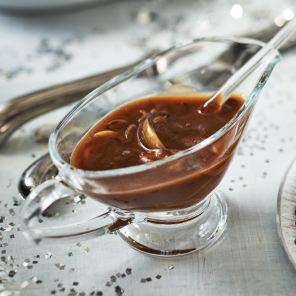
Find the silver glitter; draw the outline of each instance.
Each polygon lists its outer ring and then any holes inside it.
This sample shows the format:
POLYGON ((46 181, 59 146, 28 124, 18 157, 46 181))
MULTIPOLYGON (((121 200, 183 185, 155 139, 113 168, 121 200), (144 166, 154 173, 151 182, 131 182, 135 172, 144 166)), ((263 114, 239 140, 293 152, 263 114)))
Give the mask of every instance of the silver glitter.
POLYGON ((107 282, 106 285, 108 287, 110 287, 112 284, 113 283, 107 282))
POLYGON ((43 220, 40 218, 38 219, 39 223, 43 223, 43 220))
POLYGON ((54 282, 60 281, 59 280, 59 279, 55 279, 54 282))
POLYGON ((76 245, 79 247, 82 245, 79 241, 76 245))
POLYGON ((81 198, 78 196, 77 195, 74 199, 74 203, 75 202, 77 203, 81 201, 81 198))
POLYGON ((10 225, 9 225, 6 227, 6 231, 10 231, 15 228, 10 225))
POLYGON ((174 269, 174 267, 175 266, 171 265, 167 268, 170 270, 174 269))
POLYGON ((124 292, 124 291, 120 286, 116 286, 115 288, 115 292, 117 296, 122 296, 124 292))
POLYGON ((26 288, 29 284, 27 281, 24 281, 21 285, 21 289, 22 289, 26 288))
POLYGON ((77 212, 77 210, 72 210, 72 211, 75 215, 77 212))
POLYGON ((38 258, 39 260, 40 256, 41 255, 34 255, 34 258, 38 258))
POLYGON ((87 253, 90 252, 90 249, 87 247, 85 250, 87 253))
POLYGON ((31 265, 30 265, 26 268, 31 269, 34 267, 31 265))
POLYGON ((16 215, 15 214, 15 211, 12 209, 9 210, 9 211, 12 216, 16 215))
POLYGON ((28 265, 27 261, 26 263, 25 261, 23 264, 24 267, 27 267, 28 265))
POLYGON ((69 271, 69 272, 73 272, 75 269, 74 268, 70 268, 69 271))
POLYGON ((13 278, 16 273, 16 271, 13 271, 13 270, 9 272, 8 276, 12 278, 12 276, 13 278))
POLYGON ((12 222, 8 224, 11 226, 15 226, 16 225, 12 222))
POLYGON ((74 253, 70 252, 69 251, 68 256, 73 256, 73 254, 74 253))
POLYGON ((25 259, 25 262, 30 262, 30 259, 25 259))
POLYGON ((57 213, 54 214, 55 217, 59 215, 58 211, 57 213))
POLYGON ((32 277, 30 280, 34 283, 38 282, 37 281, 37 277, 32 277))
POLYGON ((117 280, 118 279, 114 276, 111 276, 111 282, 116 282, 117 280))
POLYGON ((57 264, 55 264, 57 268, 61 269, 59 270, 64 270, 66 266, 64 263, 60 263, 62 264, 59 263, 57 264))
POLYGON ((52 257, 52 254, 50 252, 45 255, 45 259, 48 259, 52 257))
POLYGON ((163 276, 160 275, 157 275, 156 278, 159 279, 163 276))
POLYGON ((127 268, 126 271, 127 276, 128 275, 132 274, 131 270, 132 272, 132 269, 131 268, 127 268))

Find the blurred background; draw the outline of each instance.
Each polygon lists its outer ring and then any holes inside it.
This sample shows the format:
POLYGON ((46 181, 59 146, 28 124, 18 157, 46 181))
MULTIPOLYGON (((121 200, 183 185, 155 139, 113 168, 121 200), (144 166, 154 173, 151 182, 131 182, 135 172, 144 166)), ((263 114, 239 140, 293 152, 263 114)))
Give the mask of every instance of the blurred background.
POLYGON ((164 49, 189 38, 195 38, 203 36, 243 36, 258 31, 273 24, 282 25, 284 20, 294 18, 294 1, 290 0, 273 1, 267 0, 256 1, 252 0, 153 0, 149 1, 141 0, 112 1, 103 0, 0 0, 0 78, 1 92, 0 103, 18 95, 55 84, 83 77, 128 64, 137 61, 153 52, 164 49))

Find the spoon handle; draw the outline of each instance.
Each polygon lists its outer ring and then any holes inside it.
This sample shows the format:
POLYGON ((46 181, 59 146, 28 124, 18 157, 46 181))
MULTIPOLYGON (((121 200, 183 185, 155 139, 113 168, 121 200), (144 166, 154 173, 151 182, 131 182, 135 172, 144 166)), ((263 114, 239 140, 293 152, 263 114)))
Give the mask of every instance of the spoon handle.
POLYGON ((0 146, 4 143, 9 136, 19 127, 26 122, 38 116, 81 99, 94 89, 116 76, 123 73, 137 64, 137 63, 110 71, 82 79, 40 90, 14 99, 0 105, 0 146))
POLYGON ((218 98, 222 95, 225 101, 241 83, 241 82, 257 68, 262 60, 270 53, 275 50, 280 48, 296 31, 296 17, 289 22, 263 47, 227 81, 204 105, 203 108, 204 109, 210 104, 214 101, 220 99, 218 98))

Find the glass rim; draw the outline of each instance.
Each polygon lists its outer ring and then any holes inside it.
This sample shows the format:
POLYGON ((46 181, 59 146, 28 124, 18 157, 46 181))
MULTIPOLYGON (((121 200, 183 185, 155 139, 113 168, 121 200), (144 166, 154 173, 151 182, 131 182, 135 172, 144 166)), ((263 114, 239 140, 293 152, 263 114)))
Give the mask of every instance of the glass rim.
MULTIPOLYGON (((138 64, 131 69, 117 76, 95 89, 84 98, 82 102, 78 103, 75 107, 68 112, 55 128, 49 139, 49 152, 52 159, 59 170, 71 170, 71 173, 75 173, 83 177, 94 178, 105 178, 131 174, 137 173, 160 167, 170 162, 180 159, 200 150, 209 145, 229 131, 244 115, 255 100, 264 86, 268 79, 261 83, 260 82, 263 76, 269 77, 273 68, 280 59, 280 53, 275 49, 270 52, 268 56, 272 55, 265 68, 256 85, 249 95, 246 99, 243 105, 234 117, 225 125, 212 135, 198 144, 191 147, 166 158, 142 164, 123 168, 107 170, 89 171, 78 169, 63 160, 56 149, 56 140, 59 132, 71 117, 89 103, 108 90, 129 79, 143 71, 155 63, 164 56, 176 50, 178 50, 202 41, 207 42, 221 42, 243 44, 257 45, 263 47, 265 43, 255 39, 239 37, 202 37, 204 38, 191 39, 174 46, 151 57, 138 64)), ((233 77, 237 74, 236 72, 233 77)))

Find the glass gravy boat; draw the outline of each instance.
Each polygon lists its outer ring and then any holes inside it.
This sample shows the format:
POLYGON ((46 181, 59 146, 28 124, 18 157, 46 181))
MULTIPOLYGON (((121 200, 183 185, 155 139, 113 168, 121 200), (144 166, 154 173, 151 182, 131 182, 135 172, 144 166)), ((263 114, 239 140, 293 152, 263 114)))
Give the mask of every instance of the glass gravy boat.
POLYGON ((59 172, 59 176, 40 185, 26 198, 21 211, 20 218, 24 235, 38 244, 42 242, 46 243, 69 242, 92 238, 116 231, 129 245, 140 251, 161 256, 174 256, 194 252, 212 244, 220 237, 226 227, 227 217, 227 205, 222 195, 215 190, 222 179, 233 157, 259 95, 280 57, 279 51, 274 50, 258 63, 251 74, 240 83, 234 92, 245 97, 245 103, 233 119, 213 135, 197 145, 164 159, 136 166, 105 171, 86 171, 73 168, 70 163, 72 152, 83 137, 102 117, 114 109, 128 102, 144 97, 165 94, 183 94, 202 93, 213 94, 265 44, 256 40, 241 38, 202 38, 188 41, 165 51, 141 63, 132 69, 106 83, 89 94, 84 100, 65 116, 55 129, 49 140, 50 155, 59 172), (39 216, 46 208, 59 199, 81 193, 111 207, 108 212, 77 224, 52 228, 40 229, 34 226, 39 216), (220 153, 216 153, 218 145, 220 153))

